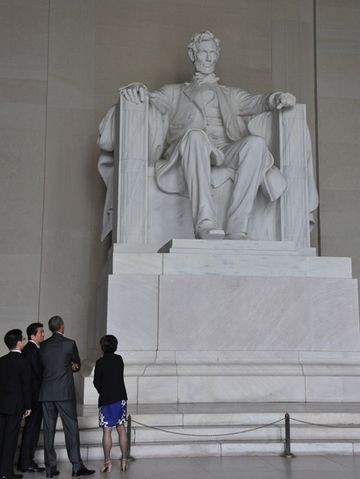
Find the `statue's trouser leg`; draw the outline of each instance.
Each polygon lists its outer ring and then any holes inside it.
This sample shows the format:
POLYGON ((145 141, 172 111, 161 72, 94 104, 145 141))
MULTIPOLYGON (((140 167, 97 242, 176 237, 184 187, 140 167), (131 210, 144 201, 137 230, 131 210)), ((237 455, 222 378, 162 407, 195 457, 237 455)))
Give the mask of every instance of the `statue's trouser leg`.
POLYGON ((239 233, 247 233, 248 229, 248 218, 253 208, 256 196, 264 175, 265 171, 266 158, 269 153, 265 142, 263 138, 255 136, 249 136, 224 148, 225 158, 223 166, 234 168, 236 171, 234 181, 234 186, 232 195, 227 213, 227 218, 225 231, 228 235, 239 233))
POLYGON ((194 223, 196 233, 205 223, 208 228, 216 228, 216 211, 211 193, 211 174, 210 155, 212 147, 205 133, 200 130, 189 130, 180 142, 179 149, 184 177, 186 182, 191 203, 194 223))

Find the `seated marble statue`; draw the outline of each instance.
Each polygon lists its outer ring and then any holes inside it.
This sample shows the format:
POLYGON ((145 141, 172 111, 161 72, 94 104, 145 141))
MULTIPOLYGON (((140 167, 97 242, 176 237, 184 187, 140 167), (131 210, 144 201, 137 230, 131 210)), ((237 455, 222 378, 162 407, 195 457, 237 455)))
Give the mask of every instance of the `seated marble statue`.
MULTIPOLYGON (((188 196, 191 203, 195 237, 203 239, 246 239, 248 235, 248 226, 249 216, 253 209, 259 187, 270 202, 277 200, 286 188, 286 181, 277 167, 264 139, 259 136, 251 134, 243 117, 277 109, 290 108, 295 105, 296 99, 292 94, 281 92, 253 95, 239 88, 228 87, 218 84, 219 79, 214 72, 220 53, 220 42, 210 31, 199 33, 195 33, 188 47, 188 54, 194 66, 195 72, 190 83, 165 85, 158 90, 149 93, 149 109, 155 113, 150 118, 155 118, 157 125, 159 116, 165 129, 162 148, 155 164, 155 174, 157 185, 163 192, 188 196), (212 184, 212 170, 224 169, 232 171, 233 188, 227 208, 224 225, 217 225, 216 208, 211 192, 212 184)), ((121 90, 127 101, 135 103, 143 102, 145 98, 145 88, 140 84, 132 84, 121 90)), ((317 198, 315 184, 311 176, 313 194, 316 198, 312 202, 316 208, 317 198)), ((101 134, 99 144, 101 148, 101 134)))

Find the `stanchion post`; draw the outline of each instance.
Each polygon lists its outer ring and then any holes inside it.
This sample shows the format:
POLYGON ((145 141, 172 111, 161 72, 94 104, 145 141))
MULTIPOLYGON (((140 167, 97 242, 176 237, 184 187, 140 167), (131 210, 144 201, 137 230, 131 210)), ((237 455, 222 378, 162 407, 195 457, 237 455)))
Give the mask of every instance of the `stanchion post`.
POLYGON ((128 415, 127 420, 127 435, 128 445, 126 454, 126 458, 129 460, 133 461, 135 460, 131 455, 131 438, 132 420, 131 415, 128 415))
POLYGON ((290 430, 290 416, 286 411, 285 416, 285 437, 284 448, 284 452, 285 453, 281 454, 281 457, 289 458, 293 458, 296 456, 295 455, 291 453, 291 449, 290 430))

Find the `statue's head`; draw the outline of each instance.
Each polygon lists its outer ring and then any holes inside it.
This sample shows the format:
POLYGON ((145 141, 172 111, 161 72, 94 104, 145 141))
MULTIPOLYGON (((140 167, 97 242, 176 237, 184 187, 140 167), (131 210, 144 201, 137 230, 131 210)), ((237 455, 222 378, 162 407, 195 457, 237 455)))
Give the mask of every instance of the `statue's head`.
POLYGON ((208 31, 203 32, 198 32, 194 34, 188 46, 188 54, 190 59, 194 65, 195 71, 206 75, 214 73, 216 64, 218 60, 220 52, 220 42, 218 38, 216 38, 214 34, 208 31))

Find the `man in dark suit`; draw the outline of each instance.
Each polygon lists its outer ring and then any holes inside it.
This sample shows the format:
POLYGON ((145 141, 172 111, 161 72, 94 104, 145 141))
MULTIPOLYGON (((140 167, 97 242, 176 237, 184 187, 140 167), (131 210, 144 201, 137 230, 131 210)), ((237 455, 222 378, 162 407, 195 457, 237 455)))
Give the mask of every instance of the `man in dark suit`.
POLYGON ((31 403, 30 370, 27 361, 23 358, 22 353, 25 339, 20 329, 13 329, 6 333, 4 341, 10 352, 6 355, 0 358, 0 478, 5 479, 22 478, 22 474, 14 474, 14 458, 22 416, 28 417, 31 412, 31 403))
POLYGON ((32 414, 25 419, 25 425, 23 431, 18 464, 18 469, 22 472, 41 472, 46 469, 38 466, 34 460, 34 456, 36 449, 39 437, 42 419, 42 405, 38 401, 42 377, 42 368, 40 358, 40 345, 44 340, 44 329, 42 323, 37 322, 29 325, 27 329, 28 342, 22 352, 24 357, 29 363, 31 371, 31 406, 32 414))
POLYGON ((54 446, 54 438, 56 427, 56 423, 59 413, 63 424, 67 453, 73 467, 72 476, 80 476, 91 475, 96 471, 85 468, 80 455, 80 443, 76 407, 76 402, 73 372, 79 371, 81 364, 76 342, 64 336, 64 322, 60 316, 53 316, 49 321, 49 328, 53 335, 41 344, 40 354, 43 371, 43 378, 40 390, 39 399, 42 403, 44 428, 44 445, 46 474, 48 478, 58 475, 56 454, 54 446))

